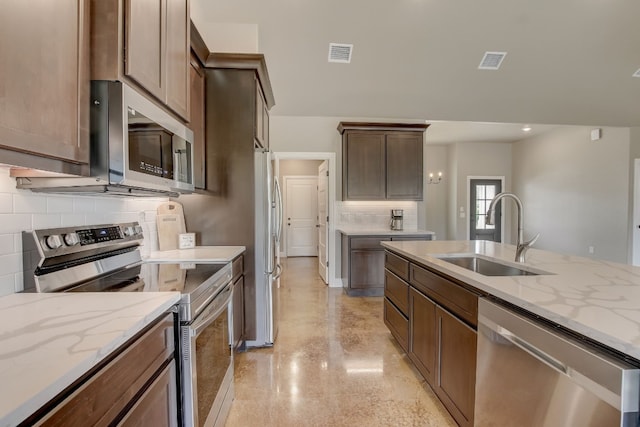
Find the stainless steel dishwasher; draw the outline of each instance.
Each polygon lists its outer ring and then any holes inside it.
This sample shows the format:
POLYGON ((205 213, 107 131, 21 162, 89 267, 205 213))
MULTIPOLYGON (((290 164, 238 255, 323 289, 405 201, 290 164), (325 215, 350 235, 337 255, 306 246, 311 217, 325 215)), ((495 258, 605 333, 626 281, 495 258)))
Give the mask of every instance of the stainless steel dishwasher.
POLYGON ((639 426, 640 384, 640 370, 629 361, 583 340, 529 314, 480 298, 479 305, 478 346, 476 380, 475 426, 588 427, 639 426))

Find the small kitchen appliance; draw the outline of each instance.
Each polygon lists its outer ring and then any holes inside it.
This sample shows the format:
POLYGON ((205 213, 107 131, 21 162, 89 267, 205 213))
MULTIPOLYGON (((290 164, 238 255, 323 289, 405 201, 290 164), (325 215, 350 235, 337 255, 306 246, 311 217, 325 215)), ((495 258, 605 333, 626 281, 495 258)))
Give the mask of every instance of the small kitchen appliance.
POLYGON ((232 302, 233 287, 231 263, 174 263, 146 262, 142 260, 139 247, 143 239, 142 227, 136 222, 46 229, 23 232, 24 292, 161 292, 176 291, 182 293, 178 308, 179 329, 176 333, 178 353, 174 361, 180 368, 172 387, 179 390, 183 426, 223 426, 234 396, 233 377, 233 353, 231 349, 233 317, 232 302))
POLYGON ((396 231, 403 230, 403 210, 401 209, 392 209, 391 214, 390 229, 396 231))

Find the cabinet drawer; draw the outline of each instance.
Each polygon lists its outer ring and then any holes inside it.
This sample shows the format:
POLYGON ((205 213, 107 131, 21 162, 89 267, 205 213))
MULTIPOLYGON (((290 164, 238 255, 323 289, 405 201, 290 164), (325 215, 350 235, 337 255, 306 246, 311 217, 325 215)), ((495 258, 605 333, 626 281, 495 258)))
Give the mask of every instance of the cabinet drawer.
POLYGON ((395 304, 398 309, 406 316, 408 312, 409 292, 409 288, 408 284, 394 274, 387 270, 385 270, 385 284, 384 295, 395 304))
POLYGON ((384 304, 384 322, 387 326, 402 348, 406 351, 408 350, 408 334, 409 328, 408 319, 391 303, 385 297, 384 304))
POLYGON ((386 268, 394 273, 402 279, 409 282, 409 262, 406 260, 386 250, 385 255, 385 268, 386 268))
POLYGON ((351 238, 350 243, 351 249, 368 249, 381 250, 383 249, 379 242, 384 241, 390 241, 390 238, 370 237, 361 237, 363 238, 357 237, 359 238, 351 238))
POLYGON ((46 417, 34 425, 40 426, 58 426, 71 427, 96 426, 109 425, 135 397, 153 377, 174 350, 174 331, 173 314, 167 314, 163 319, 145 333, 136 341, 123 350, 105 366, 97 372, 56 407, 52 409, 46 417))
POLYGON ((239 256, 233 260, 232 265, 232 280, 235 282, 239 276, 243 274, 244 269, 243 262, 243 255, 239 256))
POLYGON ((438 303, 452 311, 455 314, 473 326, 477 326, 477 316, 478 296, 457 284, 434 273, 424 268, 411 264, 410 269, 410 284, 431 298, 438 303))

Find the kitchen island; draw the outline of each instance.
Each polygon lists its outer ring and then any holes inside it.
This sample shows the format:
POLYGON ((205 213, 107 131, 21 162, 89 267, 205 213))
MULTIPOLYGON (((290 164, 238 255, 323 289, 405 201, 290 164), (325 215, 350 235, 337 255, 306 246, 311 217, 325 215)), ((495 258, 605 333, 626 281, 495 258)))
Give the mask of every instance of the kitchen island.
POLYGON ((0 401, 0 426, 16 426, 111 355, 115 351, 157 320, 179 302, 180 296, 179 292, 155 293, 58 293, 38 294, 34 293, 14 294, 0 298, 0 401))
POLYGON ((606 421, 592 425, 638 425, 635 420, 630 424, 620 424, 621 417, 630 420, 638 417, 640 362, 640 269, 632 266, 532 249, 527 251, 527 263, 515 263, 515 246, 485 241, 411 241, 407 242, 385 242, 385 280, 384 321, 392 334, 460 426, 504 425, 509 424, 528 426, 547 425, 548 417, 554 417, 550 425, 586 425, 594 419, 590 412, 569 410, 574 406, 593 409, 601 415, 606 413, 606 421), (556 390, 560 382, 564 392, 556 390))
POLYGON ((515 246, 486 241, 410 241, 406 242, 382 242, 384 247, 409 259, 465 283, 482 292, 499 298, 630 356, 640 360, 640 268, 628 265, 534 249, 528 250, 525 264, 514 263, 515 246), (498 259, 505 263, 548 274, 525 276, 484 276, 441 259, 442 255, 457 255, 461 254, 478 254, 498 259))

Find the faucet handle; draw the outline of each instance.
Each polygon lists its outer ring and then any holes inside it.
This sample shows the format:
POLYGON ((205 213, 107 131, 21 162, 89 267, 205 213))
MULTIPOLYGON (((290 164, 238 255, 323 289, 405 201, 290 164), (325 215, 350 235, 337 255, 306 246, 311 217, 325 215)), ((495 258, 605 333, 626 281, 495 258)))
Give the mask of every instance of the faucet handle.
POLYGON ((527 247, 531 247, 537 240, 540 236, 540 233, 537 233, 533 238, 528 241, 523 243, 523 246, 527 247))

